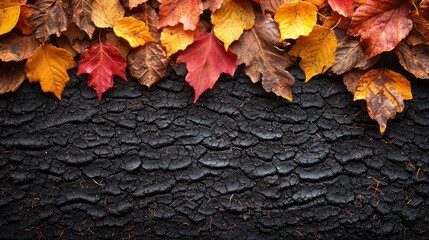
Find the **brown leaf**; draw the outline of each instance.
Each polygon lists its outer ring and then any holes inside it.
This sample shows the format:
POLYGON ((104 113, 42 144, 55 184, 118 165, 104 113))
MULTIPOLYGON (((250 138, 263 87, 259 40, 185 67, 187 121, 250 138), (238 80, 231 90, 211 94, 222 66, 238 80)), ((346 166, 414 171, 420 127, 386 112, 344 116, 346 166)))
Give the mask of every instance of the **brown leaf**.
POLYGON ((29 17, 38 11, 33 7, 28 6, 24 5, 21 5, 21 10, 18 22, 16 26, 15 27, 20 30, 22 34, 27 35, 29 35, 33 33, 34 31, 34 27, 29 21, 29 17))
POLYGON ((429 79, 429 46, 425 45, 412 46, 410 47, 402 42, 395 48, 394 52, 398 56, 400 63, 408 72, 412 73, 415 77, 423 79, 429 79))
POLYGON ((55 34, 58 38, 61 34, 61 32, 66 31, 69 24, 68 9, 69 7, 67 3, 60 0, 39 0, 36 5, 39 11, 31 16, 28 20, 36 27, 36 38, 40 40, 43 43, 49 39, 50 35, 55 34))
POLYGON ((25 36, 16 31, 13 31, 5 35, 0 36, 0 60, 7 62, 12 61, 20 61, 29 58, 34 52, 38 48, 39 44, 34 34, 25 36))
POLYGON ((116 34, 112 32, 108 32, 106 35, 106 42, 110 43, 116 47, 124 58, 125 60, 131 48, 127 41, 115 35, 116 34))
POLYGON ((353 94, 354 95, 360 79, 367 71, 363 70, 356 69, 352 69, 344 74, 343 79, 343 81, 346 86, 347 90, 353 94))
POLYGON ((415 29, 412 29, 410 33, 408 35, 403 41, 408 45, 410 46, 414 46, 418 45, 423 44, 429 45, 429 43, 420 32, 415 29))
POLYGON ((423 0, 420 4, 420 10, 423 16, 429 21, 429 0, 423 0))
POLYGON ((68 26, 68 27, 66 31, 62 33, 63 35, 67 37, 71 44, 73 44, 75 41, 84 39, 86 33, 79 28, 76 24, 72 23, 68 26))
POLYGON ((422 36, 423 37, 425 42, 429 44, 429 23, 421 14, 413 13, 411 17, 411 18, 413 21, 414 25, 414 29, 418 31, 422 36))
POLYGON ((13 92, 17 90, 24 81, 26 79, 24 66, 23 62, 17 63, 10 63, 0 62, 0 94, 2 94, 8 92, 13 92))
POLYGON ((261 5, 261 8, 263 13, 268 12, 274 14, 278 11, 277 10, 282 4, 294 1, 296 0, 262 0, 260 1, 261 5))
POLYGON ((91 18, 93 0, 71 0, 72 10, 72 22, 76 24, 79 28, 87 33, 91 39, 96 28, 91 18))
POLYGON ((239 64, 246 63, 245 71, 252 81, 256 83, 262 78, 262 84, 265 90, 269 92, 273 92, 279 96, 292 101, 292 92, 291 87, 295 81, 294 77, 285 69, 293 64, 293 63, 289 55, 284 51, 280 49, 278 40, 280 36, 277 24, 262 15, 259 12, 256 16, 255 26, 250 30, 245 31, 240 39, 231 46, 231 48, 238 56, 238 60, 239 64))
POLYGON ((57 46, 60 48, 62 48, 69 52, 72 56, 73 57, 75 57, 80 54, 72 47, 72 45, 69 40, 66 36, 63 35, 56 39, 57 46))

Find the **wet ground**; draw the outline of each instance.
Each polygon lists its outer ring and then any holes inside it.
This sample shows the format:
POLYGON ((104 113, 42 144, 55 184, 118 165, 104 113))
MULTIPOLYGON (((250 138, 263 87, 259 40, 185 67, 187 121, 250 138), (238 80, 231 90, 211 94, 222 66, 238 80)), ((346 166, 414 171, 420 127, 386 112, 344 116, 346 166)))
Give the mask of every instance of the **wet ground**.
POLYGON ((105 94, 101 103, 97 98, 95 92, 86 86, 86 78, 75 78, 76 71, 70 71, 72 79, 59 103, 52 95, 41 93, 39 85, 26 83, 15 93, 0 96, 0 237, 10 239, 44 238, 49 239, 149 238, 174 239, 200 238, 207 239, 314 239, 321 238, 360 239, 364 238, 425 239, 429 234, 429 82, 413 81, 414 100, 406 102, 407 109, 391 122, 383 138, 378 131, 378 127, 352 98, 340 80, 317 78, 304 85, 301 72, 291 71, 300 79, 293 88, 295 100, 291 103, 263 91, 259 84, 253 84, 239 72, 232 78, 222 78, 212 91, 205 94, 193 105, 193 93, 183 79, 174 75, 160 82, 150 91, 133 81, 117 81, 114 89, 105 94))

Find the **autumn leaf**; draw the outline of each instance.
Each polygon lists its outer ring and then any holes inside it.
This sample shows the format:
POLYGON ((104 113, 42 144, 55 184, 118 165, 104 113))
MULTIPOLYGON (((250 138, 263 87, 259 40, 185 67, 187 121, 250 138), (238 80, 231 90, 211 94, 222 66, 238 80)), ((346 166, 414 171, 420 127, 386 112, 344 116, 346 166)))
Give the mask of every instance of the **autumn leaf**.
POLYGON ((126 72, 125 74, 126 63, 125 59, 122 57, 119 51, 116 47, 109 43, 104 44, 100 42, 100 43, 94 45, 90 48, 86 50, 82 53, 80 61, 79 60, 78 75, 89 73, 88 86, 94 88, 100 101, 102 98, 102 94, 114 86, 113 76, 117 76, 121 78, 126 81, 126 72))
POLYGON ((35 29, 34 28, 34 27, 29 21, 30 16, 36 13, 37 11, 37 9, 25 5, 21 5, 21 10, 20 14, 19 19, 15 27, 16 28, 20 30, 22 34, 27 35, 29 35, 33 33, 35 29))
POLYGON ((61 0, 39 0, 35 6, 40 10, 33 15, 28 19, 35 27, 36 31, 35 33, 37 38, 43 43, 47 41, 52 34, 55 34, 58 38, 61 34, 61 32, 66 31, 67 27, 69 24, 68 11, 65 7, 65 3, 61 0))
POLYGON ((407 36, 413 26, 412 20, 406 17, 411 12, 412 5, 409 0, 368 0, 365 4, 361 5, 354 13, 348 33, 354 36, 361 36, 360 44, 364 48, 367 59, 383 52, 393 50, 399 42, 407 36))
POLYGON ((416 77, 422 79, 429 79, 429 46, 425 45, 412 46, 410 47, 402 42, 395 48, 394 52, 398 57, 401 65, 405 68, 404 69, 411 73, 416 77))
POLYGON ((2 62, 0 65, 0 94, 2 94, 8 92, 13 92, 17 90, 24 81, 26 78, 24 68, 24 64, 20 63, 6 63, 2 62))
POLYGON ((337 43, 336 38, 334 33, 331 29, 327 28, 317 25, 315 25, 313 30, 308 36, 304 36, 297 39, 296 43, 289 52, 290 55, 297 57, 301 57, 301 60, 299 64, 305 73, 306 78, 305 82, 309 81, 313 76, 320 74, 332 66, 335 62, 336 57, 335 54, 337 43))
POLYGON ((343 79, 343 81, 346 86, 347 90, 353 94, 354 95, 358 86, 359 81, 363 75, 367 72, 366 70, 354 69, 352 69, 344 74, 343 79))
POLYGON ((110 43, 116 47, 119 51, 124 59, 126 59, 131 49, 131 48, 128 42, 124 39, 119 37, 113 32, 107 32, 105 36, 105 42, 110 43))
POLYGON ((259 13, 256 17, 256 21, 254 26, 251 30, 245 31, 240 40, 232 44, 231 48, 238 56, 238 60, 239 64, 245 63, 245 73, 251 78, 252 82, 257 83, 262 77, 262 84, 265 90, 269 92, 273 92, 278 95, 292 102, 292 92, 291 87, 295 81, 294 77, 285 69, 293 64, 293 63, 290 57, 285 51, 280 49, 278 41, 280 35, 277 24, 259 13))
MULTIPOLYGON (((414 30, 418 31, 424 39, 424 42, 426 42, 428 46, 429 44, 429 22, 421 15, 423 14, 419 14, 416 12, 411 15, 411 18, 413 22, 414 30)), ((411 33, 410 31, 410 33, 409 36, 411 33)))
POLYGON ((182 24, 179 24, 173 27, 166 27, 162 30, 160 39, 163 46, 166 48, 167 52, 167 58, 169 58, 174 54, 180 50, 184 50, 187 46, 193 43, 194 39, 194 36, 199 32, 196 30, 193 31, 189 30, 184 30, 182 24))
POLYGON ((326 0, 305 0, 303 1, 309 2, 316 6, 320 8, 321 7, 323 6, 326 0))
POLYGON ((203 8, 204 10, 208 9, 212 12, 214 12, 220 8, 223 1, 224 0, 205 0, 201 3, 203 3, 203 8))
POLYGON ((290 2, 282 5, 277 11, 274 17, 275 22, 279 23, 280 35, 281 33, 280 41, 284 41, 286 39, 296 39, 301 36, 308 36, 317 22, 317 7, 311 3, 305 2, 290 2))
POLYGON ((351 18, 354 12, 354 8, 355 4, 354 0, 328 0, 329 5, 331 6, 333 10, 346 17, 347 17, 351 18))
POLYGON ((20 9, 21 11, 20 4, 15 0, 4 0, 0 1, 0 35, 2 35, 9 32, 14 28, 18 21, 20 14, 20 9))
POLYGON ((148 1, 149 0, 128 0, 128 5, 129 9, 133 9, 134 8, 141 4, 142 4, 148 1))
POLYGON ((386 69, 374 69, 362 76, 358 83, 354 97, 354 100, 365 100, 367 103, 367 109, 369 114, 372 119, 377 121, 379 125, 381 134, 385 131, 388 119, 393 119, 396 115, 397 112, 402 112, 405 106, 403 100, 411 100, 412 98, 411 87, 409 81, 399 73, 386 69))
POLYGON ((178 63, 185 63, 188 71, 186 78, 186 81, 193 87, 195 94, 194 102, 195 104, 201 94, 208 89, 212 88, 222 73, 226 73, 232 76, 234 73, 238 65, 237 60, 237 55, 230 50, 226 52, 223 46, 216 37, 213 32, 208 33, 200 33, 196 35, 194 43, 182 52, 179 55, 176 61, 178 63))
POLYGON ((221 40, 224 44, 225 50, 228 49, 230 44, 235 41, 239 39, 244 30, 250 30, 254 24, 255 20, 255 16, 252 5, 246 0, 223 0, 221 8, 214 12, 211 17, 211 21, 214 26, 213 31, 217 38, 221 40))
POLYGON ((72 22, 76 24, 79 28, 87 33, 91 39, 96 28, 91 18, 92 10, 92 5, 94 0, 73 0, 71 1, 72 13, 72 22))
POLYGON ((60 100, 63 91, 66 85, 70 80, 66 70, 70 69, 75 67, 75 62, 70 53, 63 49, 54 46, 50 44, 43 45, 45 46, 37 48, 33 55, 28 60, 26 64, 26 70, 27 76, 30 82, 40 82, 41 87, 44 92, 51 92, 60 100))
POLYGON ((420 4, 419 9, 424 17, 429 21, 429 0, 423 0, 420 4))
POLYGON ((297 0, 262 0, 260 1, 261 7, 261 9, 264 14, 267 12, 269 12, 273 14, 275 14, 280 6, 286 3, 295 1, 297 0))
POLYGON ((169 26, 174 26, 179 23, 183 23, 184 30, 195 30, 199 22, 200 16, 203 12, 203 5, 201 0, 163 0, 159 8, 159 24, 158 28, 169 26))
POLYGON ((92 9, 91 18, 96 27, 103 28, 113 28, 114 24, 125 15, 125 10, 120 3, 119 0, 95 0, 92 4, 92 9))
POLYGON ((35 34, 31 35, 25 36, 16 31, 9 32, 11 33, 0 36, 0 60, 5 62, 14 61, 20 61, 29 58, 39 46, 39 43, 35 37, 35 34))
POLYGON ((145 43, 155 41, 155 40, 149 32, 149 28, 147 27, 145 23, 133 17, 124 17, 117 21, 114 26, 113 29, 116 35, 123 38, 128 41, 131 47, 134 48, 145 45, 145 43))

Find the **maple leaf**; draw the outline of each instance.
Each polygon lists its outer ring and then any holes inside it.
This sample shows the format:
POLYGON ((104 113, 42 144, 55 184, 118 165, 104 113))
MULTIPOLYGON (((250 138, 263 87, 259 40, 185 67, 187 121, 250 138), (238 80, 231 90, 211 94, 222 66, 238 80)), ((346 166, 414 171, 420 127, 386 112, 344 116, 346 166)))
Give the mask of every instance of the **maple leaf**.
POLYGON ((193 31, 189 30, 184 30, 182 25, 180 24, 177 25, 173 27, 166 27, 162 30, 160 39, 163 46, 166 48, 167 52, 167 58, 169 58, 174 54, 180 50, 184 50, 187 46, 193 43, 194 39, 194 36, 199 32, 196 30, 193 31))
POLYGON ((195 30, 198 24, 201 15, 203 11, 203 5, 201 0, 164 0, 159 8, 159 23, 158 28, 169 26, 174 26, 178 24, 178 23, 182 23, 185 30, 195 30))
POLYGON ((0 68, 0 94, 2 94, 8 92, 12 92, 16 91, 26 78, 25 72, 24 69, 24 65, 21 61, 21 63, 1 63, 0 68))
POLYGON ((223 1, 224 0, 205 0, 201 3, 203 3, 203 8, 204 10, 208 9, 212 12, 214 12, 221 7, 221 5, 223 1))
POLYGON ((149 32, 149 28, 147 27, 145 23, 133 17, 125 17, 118 20, 114 25, 113 29, 116 35, 123 38, 128 41, 131 47, 134 48, 142 46, 148 42, 156 41, 149 32))
POLYGON ((307 36, 303 36, 297 39, 296 43, 289 52, 290 55, 297 57, 301 57, 300 66, 304 71, 306 77, 305 82, 309 81, 313 76, 323 73, 327 69, 332 66, 335 62, 335 55, 337 43, 336 38, 334 33, 331 29, 327 28, 317 25, 315 25, 313 31, 307 36))
POLYGON ((216 37, 213 32, 208 33, 200 33, 196 35, 194 43, 180 53, 176 61, 178 63, 185 63, 188 73, 185 79, 193 88, 195 93, 194 103, 195 104, 201 94, 208 89, 212 88, 222 73, 226 73, 232 76, 234 73, 238 65, 237 60, 237 55, 230 50, 225 51, 224 47, 216 37))
POLYGON ((397 112, 402 112, 405 106, 403 100, 411 100, 412 98, 411 87, 409 81, 400 74, 388 69, 374 69, 362 76, 358 83, 354 97, 354 101, 359 100, 365 100, 367 103, 367 109, 370 117, 378 122, 380 129, 380 133, 383 134, 386 128, 387 120, 395 117, 397 112))
POLYGON ((0 36, 0 60, 7 62, 12 61, 20 61, 29 58, 39 46, 39 42, 37 40, 34 34, 32 35, 25 36, 16 31, 9 32, 11 33, 0 36))
POLYGON ((425 45, 412 46, 410 47, 402 42, 395 48, 394 52, 398 57, 401 65, 409 72, 413 74, 415 77, 423 79, 429 79, 429 46, 425 45))
POLYGON ((213 31, 217 38, 221 40, 224 44, 225 50, 227 50, 232 42, 239 39, 244 30, 249 30, 254 25, 255 19, 255 15, 253 11, 252 5, 246 0, 224 0, 220 8, 211 15, 211 21, 214 26, 213 31))
POLYGON ((254 83, 258 82, 262 76, 262 84, 265 90, 269 92, 273 92, 278 95, 292 102, 292 92, 291 87, 295 81, 294 77, 287 71, 285 69, 293 64, 293 63, 289 55, 284 51, 279 48, 278 40, 280 36, 277 24, 260 14, 256 14, 256 21, 254 27, 250 30, 245 32, 239 40, 231 45, 231 49, 238 55, 238 60, 239 64, 246 63, 245 71, 254 83))
POLYGON ((354 12, 355 3, 354 0, 328 0, 329 5, 331 6, 333 10, 346 17, 347 17, 351 18, 354 12))
POLYGON ((63 91, 66 85, 70 80, 66 70, 70 69, 75 67, 75 62, 70 53, 63 49, 54 46, 50 44, 43 45, 45 46, 37 48, 33 55, 27 60, 26 69, 27 76, 30 82, 40 82, 41 87, 44 92, 51 92, 60 100, 63 91))
POLYGON ((76 24, 79 28, 87 33, 91 39, 96 28, 94 24, 91 19, 92 9, 93 0, 73 0, 71 1, 72 13, 72 22, 76 24))
POLYGON ((116 47, 109 43, 104 44, 100 42, 100 43, 94 45, 90 48, 86 50, 82 53, 80 61, 79 60, 78 75, 89 73, 88 86, 94 88, 100 101, 102 98, 102 94, 114 86, 113 77, 116 76, 121 78, 125 81, 127 80, 125 71, 126 65, 125 59, 121 55, 119 51, 116 47))
POLYGON ((91 18, 96 27, 103 28, 113 28, 114 24, 125 15, 125 10, 120 3, 119 0, 93 0, 92 7, 91 18))
POLYGON ((20 9, 20 4, 15 0, 3 0, 1 1, 0 2, 0 35, 10 32, 15 26, 17 23, 19 18, 21 7, 20 9))
POLYGON ((61 32, 66 31, 67 27, 69 24, 69 20, 67 12, 67 7, 62 0, 39 0, 35 6, 40 10, 32 15, 28 20, 35 26, 36 32, 36 38, 40 40, 43 43, 49 39, 50 35, 55 34, 58 38, 61 34, 61 32))
POLYGON ((144 3, 148 1, 149 0, 128 0, 128 8, 131 9, 132 9, 138 6, 139 5, 144 3))
POLYGON ((278 23, 281 35, 280 41, 284 41, 286 39, 296 39, 301 36, 307 36, 311 32, 317 21, 317 7, 309 2, 289 2, 291 3, 286 3, 280 6, 276 13, 274 17, 274 21, 278 23))
POLYGON ((29 21, 30 16, 36 13, 37 11, 37 9, 25 5, 21 5, 21 10, 20 14, 19 19, 15 27, 20 30, 22 34, 27 35, 29 35, 33 33, 35 29, 34 28, 34 27, 29 21))
POLYGON ((408 0, 369 0, 357 9, 353 15, 351 25, 347 33, 354 36, 361 36, 360 44, 365 50, 367 58, 370 58, 383 52, 393 50, 398 43, 408 35, 413 26, 412 20, 406 17, 411 12, 412 3, 408 0))

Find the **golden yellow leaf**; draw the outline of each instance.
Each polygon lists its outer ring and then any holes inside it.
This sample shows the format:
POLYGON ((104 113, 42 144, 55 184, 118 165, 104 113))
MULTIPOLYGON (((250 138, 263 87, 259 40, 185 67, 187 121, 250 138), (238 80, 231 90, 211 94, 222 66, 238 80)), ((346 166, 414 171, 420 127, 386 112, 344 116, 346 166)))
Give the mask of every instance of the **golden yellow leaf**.
POLYGON ((184 30, 182 24, 179 24, 173 27, 166 27, 162 29, 160 40, 162 44, 165 48, 167 51, 167 58, 169 58, 174 54, 180 50, 183 50, 194 41, 194 37, 198 32, 198 30, 190 31, 192 30, 184 30))
POLYGON ((317 7, 311 3, 307 2, 291 2, 281 5, 277 11, 274 17, 275 22, 279 23, 280 35, 280 41, 284 41, 286 39, 296 39, 301 36, 307 36, 311 32, 317 21, 317 7))
POLYGON ((383 134, 386 128, 387 120, 395 117, 397 112, 402 112, 405 106, 403 100, 409 100, 413 99, 410 83, 407 79, 400 74, 388 69, 375 69, 368 72, 361 77, 358 83, 354 96, 354 100, 365 100, 367 103, 367 109, 370 117, 378 122, 381 134, 383 134))
POLYGON ((94 0, 92 7, 91 19, 96 26, 100 28, 112 28, 116 22, 124 16, 126 10, 122 6, 119 0, 94 0))
POLYGON ((58 48, 50 44, 47 44, 38 48, 34 53, 28 60, 26 64, 26 70, 27 76, 30 82, 40 82, 42 90, 45 92, 51 92, 60 100, 63 91, 66 85, 69 81, 69 77, 66 70, 70 69, 75 67, 75 62, 70 53, 64 49, 58 48))
POLYGON ((325 2, 325 0, 304 0, 311 3, 317 6, 317 7, 321 7, 325 2))
POLYGON ((15 26, 17 23, 19 19, 20 13, 20 4, 15 0, 4 0, 0 1, 0 35, 10 32, 15 26))
POLYGON ((315 25, 313 31, 307 36, 303 36, 297 39, 296 44, 292 48, 289 53, 291 55, 297 57, 301 57, 300 66, 305 73, 306 78, 305 81, 308 81, 314 76, 322 73, 334 64, 336 58, 335 54, 337 45, 337 41, 334 33, 331 29, 323 27, 324 26, 315 25))
POLYGON ((211 21, 214 26, 213 31, 217 38, 223 42, 226 50, 228 50, 230 44, 235 41, 239 39, 244 30, 248 30, 252 28, 254 24, 255 20, 255 15, 253 11, 253 8, 249 1, 245 0, 224 0, 220 8, 213 13, 211 17, 211 21))
POLYGON ((131 47, 134 48, 141 46, 148 42, 152 42, 156 40, 150 34, 148 26, 143 22, 133 17, 124 17, 117 21, 114 26, 113 29, 116 35, 123 38, 128 41, 131 47))

